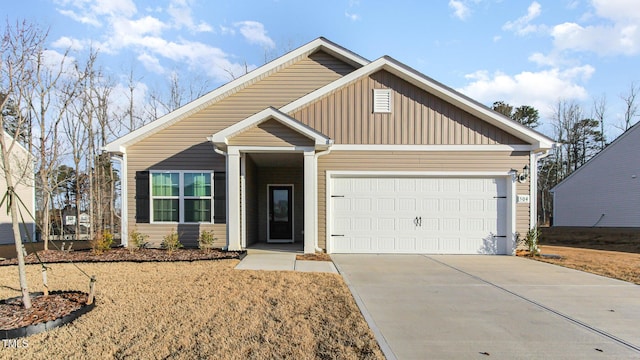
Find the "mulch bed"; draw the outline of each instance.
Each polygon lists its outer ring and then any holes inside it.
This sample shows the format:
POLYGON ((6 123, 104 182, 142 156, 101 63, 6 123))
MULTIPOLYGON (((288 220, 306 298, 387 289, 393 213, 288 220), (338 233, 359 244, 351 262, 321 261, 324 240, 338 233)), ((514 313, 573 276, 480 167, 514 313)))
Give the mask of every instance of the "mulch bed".
POLYGON ((32 306, 30 309, 24 309, 22 297, 0 301, 0 330, 11 330, 37 324, 55 320, 68 315, 86 305, 88 296, 86 293, 78 292, 63 292, 59 293, 53 293, 47 296, 41 295, 31 296, 32 306))
POLYGON ((319 261, 332 261, 330 255, 325 253, 316 253, 312 254, 301 254, 296 256, 296 260, 319 261))
MULTIPOLYGON (((123 248, 117 248, 98 254, 90 250, 80 251, 65 251, 55 250, 39 251, 38 254, 41 260, 45 263, 91 262, 147 262, 186 261, 209 260, 232 259, 239 259, 243 257, 245 253, 244 251, 224 251, 215 249, 208 252, 195 249, 179 249, 170 253, 166 250, 160 249, 140 249, 133 251, 123 248)), ((38 258, 33 252, 25 257, 26 264, 39 264, 38 258)), ((9 265, 17 265, 17 258, 0 260, 0 266, 9 265)))

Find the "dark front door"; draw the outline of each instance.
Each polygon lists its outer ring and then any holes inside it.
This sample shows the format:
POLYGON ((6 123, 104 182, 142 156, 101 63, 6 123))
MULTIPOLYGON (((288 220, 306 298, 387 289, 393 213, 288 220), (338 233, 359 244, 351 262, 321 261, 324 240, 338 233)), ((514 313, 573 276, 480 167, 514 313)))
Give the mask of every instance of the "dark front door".
POLYGON ((269 190, 268 227, 268 242, 293 242, 293 203, 292 199, 293 193, 293 186, 289 185, 270 185, 269 190))

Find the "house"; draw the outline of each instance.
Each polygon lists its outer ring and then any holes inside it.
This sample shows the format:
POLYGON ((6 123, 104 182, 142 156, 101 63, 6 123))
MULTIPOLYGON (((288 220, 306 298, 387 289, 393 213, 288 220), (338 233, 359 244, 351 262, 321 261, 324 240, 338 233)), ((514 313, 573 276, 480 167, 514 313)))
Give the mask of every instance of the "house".
POLYGON ((371 61, 321 37, 106 145, 106 150, 121 158, 123 171, 123 228, 147 234, 155 245, 174 228, 188 245, 196 244, 199 230, 214 230, 218 245, 234 251, 260 243, 296 242, 307 252, 350 253, 468 253, 513 254, 516 233, 525 233, 535 221, 537 159, 550 149, 554 141, 507 118, 387 56, 371 61))
MULTIPOLYGON (((15 192, 20 199, 22 203, 18 203, 26 226, 21 226, 21 233, 22 239, 35 241, 35 221, 29 214, 35 215, 35 193, 33 167, 28 150, 17 141, 12 149, 10 158, 15 192)), ((7 210, 7 202, 5 201, 0 208, 0 244, 12 244, 15 242, 12 225, 11 215, 7 210)), ((0 200, 4 197, 7 191, 7 184, 1 160, 0 162, 0 200)), ((3 130, 4 141, 9 147, 14 138, 3 130)))
POLYGON ((599 153, 553 188, 552 187, 554 209, 553 214, 553 226, 588 227, 633 227, 640 228, 640 122, 629 129, 599 153))

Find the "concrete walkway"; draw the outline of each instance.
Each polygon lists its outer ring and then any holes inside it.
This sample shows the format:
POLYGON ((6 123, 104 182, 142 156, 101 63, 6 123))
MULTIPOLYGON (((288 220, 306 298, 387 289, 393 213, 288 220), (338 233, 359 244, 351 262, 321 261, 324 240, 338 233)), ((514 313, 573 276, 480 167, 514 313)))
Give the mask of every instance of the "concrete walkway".
POLYGON ((505 256, 335 255, 331 256, 348 285, 388 359, 640 359, 640 286, 527 259, 505 256))
POLYGON ((260 270, 283 271, 321 272, 337 273, 336 266, 330 261, 318 261, 296 260, 296 255, 303 253, 298 252, 262 249, 248 249, 247 254, 235 268, 239 270, 260 270))

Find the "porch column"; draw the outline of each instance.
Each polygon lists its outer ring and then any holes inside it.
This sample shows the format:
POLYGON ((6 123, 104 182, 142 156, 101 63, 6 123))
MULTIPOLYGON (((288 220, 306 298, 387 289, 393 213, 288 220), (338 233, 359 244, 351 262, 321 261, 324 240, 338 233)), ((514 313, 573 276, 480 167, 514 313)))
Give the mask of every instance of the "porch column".
POLYGON ((226 166, 227 168, 227 249, 231 251, 241 250, 241 229, 240 206, 240 154, 238 150, 229 147, 226 166))
POLYGON ((316 203, 316 192, 317 170, 315 154, 315 151, 305 151, 304 154, 304 253, 315 253, 317 232, 316 225, 317 220, 315 217, 317 204, 316 203))

